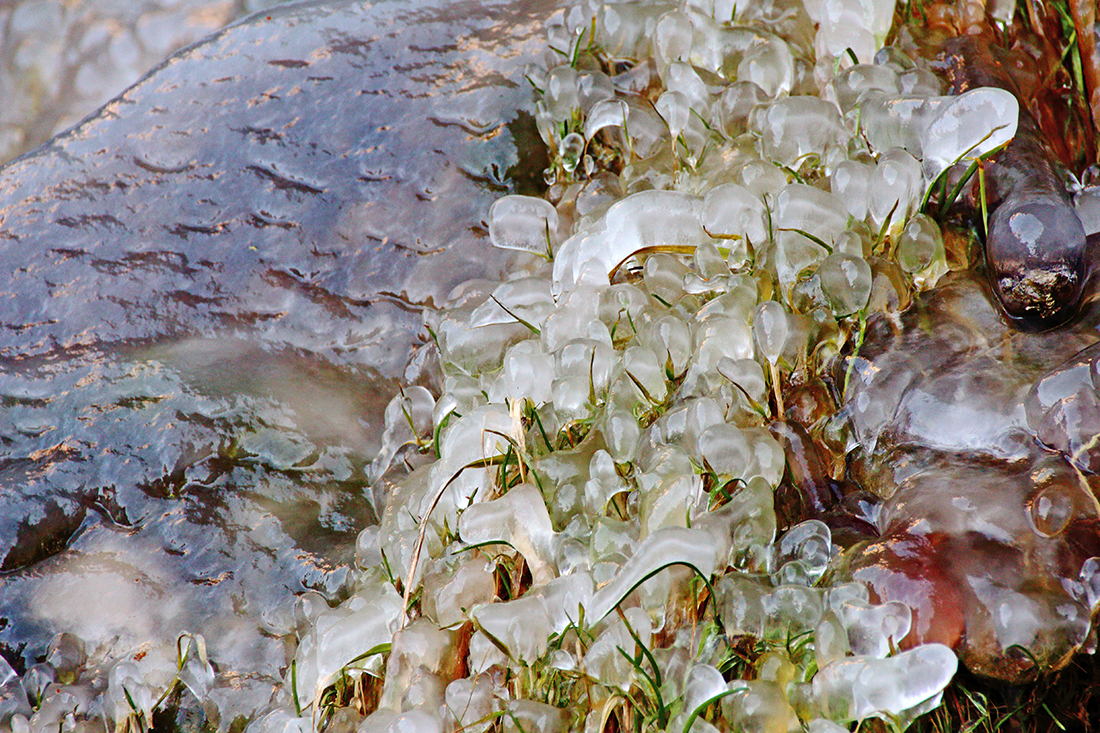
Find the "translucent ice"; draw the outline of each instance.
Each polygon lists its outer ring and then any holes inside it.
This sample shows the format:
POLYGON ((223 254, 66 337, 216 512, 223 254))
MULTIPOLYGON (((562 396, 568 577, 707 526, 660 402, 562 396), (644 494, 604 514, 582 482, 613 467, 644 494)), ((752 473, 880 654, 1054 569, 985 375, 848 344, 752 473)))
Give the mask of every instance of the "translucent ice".
POLYGON ((720 238, 745 238, 757 245, 763 243, 766 237, 766 212, 762 200, 742 186, 734 183, 716 185, 707 193, 704 199, 701 218, 703 227, 710 236, 720 238))
POLYGON ((540 254, 547 254, 551 251, 554 237, 558 228, 558 214, 554 207, 544 199, 518 195, 510 195, 499 198, 490 208, 489 219, 489 234, 493 245, 501 248, 533 252, 540 254))
POLYGON ((536 487, 525 482, 512 488, 500 498, 471 506, 461 514, 458 527, 461 538, 469 544, 482 544, 496 540, 508 543, 524 556, 536 584, 545 583, 554 577, 551 544, 554 533, 544 500, 536 487))
POLYGON ((564 242, 554 262, 554 293, 560 293, 574 284, 588 261, 597 262, 602 272, 608 273, 617 265, 644 248, 665 245, 685 247, 693 247, 706 237, 699 219, 700 202, 697 198, 669 191, 644 191, 630 196, 613 205, 602 220, 588 230, 577 233, 564 242))
POLYGON ((624 599, 634 588, 661 569, 675 564, 688 565, 708 580, 717 567, 718 557, 725 557, 729 549, 715 546, 714 535, 708 531, 675 527, 666 527, 655 532, 644 540, 637 550, 612 581, 598 590, 593 602, 592 616, 597 619, 602 618, 624 599))
POLYGON ((803 157, 812 154, 819 154, 828 147, 843 144, 846 136, 839 113, 834 106, 817 97, 789 97, 754 111, 751 118, 753 128, 760 133, 763 154, 783 165, 797 167, 803 157))
POLYGON ((898 716, 915 709, 923 712, 923 706, 928 703, 937 704, 942 691, 953 678, 959 662, 950 648, 937 644, 928 644, 885 659, 854 657, 836 661, 819 671, 812 681, 813 691, 820 709, 827 711, 830 718, 842 721, 859 721, 875 715, 898 716))
POLYGON ((1015 136, 1019 112, 1019 104, 1015 96, 1009 92, 999 88, 978 88, 952 98, 938 110, 923 134, 922 143, 924 172, 929 181, 934 180, 944 171, 959 161, 975 159, 1005 144, 1015 136))
POLYGON ((872 283, 872 273, 870 265, 863 258, 837 253, 829 256, 819 267, 817 273, 824 293, 834 314, 838 316, 850 315, 864 308, 870 295, 872 283))
MULTIPOLYGON (((321 614, 314 625, 301 640, 295 655, 295 665, 291 668, 295 678, 293 689, 297 690, 299 706, 304 709, 311 705, 341 668, 368 652, 390 643, 403 612, 403 601, 392 586, 379 584, 362 590, 357 603, 349 603, 321 614)), ((358 664, 368 667, 381 661, 378 656, 361 660, 358 664)))

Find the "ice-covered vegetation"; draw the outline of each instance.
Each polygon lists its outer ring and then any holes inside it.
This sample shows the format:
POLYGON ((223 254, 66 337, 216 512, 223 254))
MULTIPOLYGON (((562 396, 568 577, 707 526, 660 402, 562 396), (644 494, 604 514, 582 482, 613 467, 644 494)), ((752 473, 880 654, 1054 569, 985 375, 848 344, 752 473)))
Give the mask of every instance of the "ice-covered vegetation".
MULTIPOLYGON (((872 453, 879 426, 864 404, 854 432, 840 406, 848 379, 864 379, 836 359, 863 346, 872 314, 896 314, 953 269, 965 268, 967 242, 947 243, 926 205, 952 196, 946 178, 1012 138, 1018 105, 1008 92, 986 89, 947 98, 940 80, 898 40, 893 0, 589 2, 550 18, 545 63, 527 74, 540 99, 537 125, 551 153, 547 197, 505 196, 487 213, 492 242, 517 258, 507 282, 468 281, 425 324, 437 344, 442 391, 408 386, 388 405, 383 449, 369 469, 382 522, 358 537, 356 591, 335 608, 317 592, 297 601, 297 649, 271 710, 247 726, 248 733, 508 731, 840 731, 873 717, 898 730, 938 705, 960 664, 951 646, 918 642, 912 609, 901 601, 874 602, 866 584, 849 581, 833 509, 790 495, 783 425, 796 424, 840 459, 860 441, 872 453)), ((184 689, 207 705, 212 669, 199 634, 182 637, 176 660, 150 655, 111 668, 105 718, 142 730, 167 688, 184 689)), ((1091 565, 1066 597, 1074 605, 1074 650, 1084 643, 1100 591, 1091 565)), ((15 731, 39 731, 65 723, 45 707, 15 718, 15 731)), ((80 652, 60 643, 50 661, 62 673, 80 652)), ((852 502, 853 522, 877 522, 874 504, 852 502)), ((0 686, 27 684, 0 667, 0 686)), ((822 467, 826 479, 843 475, 842 462, 822 467)))

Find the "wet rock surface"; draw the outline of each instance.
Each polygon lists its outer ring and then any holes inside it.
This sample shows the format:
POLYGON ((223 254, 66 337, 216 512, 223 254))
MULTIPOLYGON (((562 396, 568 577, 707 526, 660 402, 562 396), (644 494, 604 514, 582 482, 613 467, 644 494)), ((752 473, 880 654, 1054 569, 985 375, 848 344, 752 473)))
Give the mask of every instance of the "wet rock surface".
POLYGON ((970 670, 996 678, 1021 680, 1048 666, 1058 667, 1079 647, 1090 646, 1090 609, 1094 607, 1098 585, 1094 557, 1100 554, 1100 523, 1096 497, 1100 487, 1095 471, 1098 412, 1094 382, 1100 315, 1095 305, 1070 327, 1038 334, 1016 331, 1000 316, 987 290, 971 277, 959 273, 923 295, 900 318, 876 318, 858 355, 851 359, 846 405, 863 452, 856 466, 862 485, 884 499, 878 521, 881 539, 850 551, 846 574, 869 583, 882 601, 899 600, 914 608, 916 619, 908 643, 935 641, 955 646, 970 670))
POLYGON ((296 4, 247 19, 172 58, 76 128, 0 170, 0 506, 0 652, 20 672, 40 659, 57 631, 82 636, 92 661, 118 657, 142 644, 170 648, 185 628, 207 635, 223 722, 266 703, 288 660, 284 637, 294 630, 294 594, 311 587, 333 601, 342 595, 357 531, 375 519, 363 467, 378 450, 382 411, 399 378, 416 381, 422 308, 430 307, 457 282, 501 270, 507 259, 490 251, 483 219, 494 197, 529 184, 515 178, 539 146, 526 133, 532 101, 522 66, 538 51, 548 3, 392 3, 377 7, 339 1, 296 4))
POLYGON ((126 3, 113 0, 11 0, 0 6, 0 95, 6 99, 0 111, 0 161, 7 161, 44 143, 59 132, 74 125, 137 80, 144 73, 181 47, 198 41, 237 18, 284 3, 288 0, 135 0, 126 3))

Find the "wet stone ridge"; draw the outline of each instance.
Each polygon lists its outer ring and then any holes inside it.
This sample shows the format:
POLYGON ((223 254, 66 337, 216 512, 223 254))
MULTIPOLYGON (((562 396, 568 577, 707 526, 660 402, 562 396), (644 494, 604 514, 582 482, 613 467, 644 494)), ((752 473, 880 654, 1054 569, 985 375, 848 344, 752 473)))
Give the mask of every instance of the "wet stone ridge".
POLYGON ((862 449, 856 468, 861 484, 884 499, 878 519, 882 538, 851 550, 843 575, 867 582, 881 601, 901 601, 915 610, 909 643, 939 642, 953 646, 971 670, 992 677, 1019 681, 1047 667, 1060 667, 1080 646, 1095 646, 1089 619, 1100 590, 1095 557, 1100 556, 1100 519, 1095 442, 1100 434, 1100 411, 1094 379, 1100 315, 1095 305, 1070 327, 1039 334, 1016 331, 1004 322, 986 289, 975 280, 954 275, 918 299, 899 319, 876 319, 859 354, 843 363, 851 371, 845 406, 862 449))
POLYGON ((404 365, 420 344, 421 308, 440 299, 457 282, 506 268, 507 258, 490 252, 482 220, 494 196, 519 189, 513 176, 538 147, 524 137, 533 102, 521 70, 539 46, 530 44, 548 3, 389 3, 377 9, 356 1, 301 3, 248 18, 175 56, 79 126, 0 170, 0 653, 20 673, 42 658, 57 631, 73 632, 86 644, 89 679, 96 680, 96 665, 143 647, 142 657, 171 663, 177 633, 202 629, 218 672, 205 699, 217 703, 207 714, 225 724, 267 702, 287 663, 286 637, 294 631, 293 594, 312 587, 335 601, 344 591, 356 531, 375 520, 363 468, 378 447, 382 409, 399 378, 418 379, 404 365))

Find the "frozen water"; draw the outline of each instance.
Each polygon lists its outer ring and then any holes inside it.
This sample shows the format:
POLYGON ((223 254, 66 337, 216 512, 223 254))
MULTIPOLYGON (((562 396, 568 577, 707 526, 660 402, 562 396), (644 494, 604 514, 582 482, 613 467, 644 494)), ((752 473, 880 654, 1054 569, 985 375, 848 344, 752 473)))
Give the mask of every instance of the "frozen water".
POLYGON ((835 315, 844 316, 857 312, 865 307, 871 292, 872 280, 871 266, 863 258, 850 255, 837 253, 829 256, 819 267, 817 273, 820 279, 821 287, 835 315))
POLYGON ((735 183, 717 185, 709 191, 704 198, 701 217, 702 226, 710 236, 720 238, 744 238, 755 244, 762 244, 767 237, 765 208, 761 199, 744 187, 735 183))
MULTIPOLYGON (((361 591, 354 602, 320 613, 313 627, 302 637, 294 658, 295 663, 290 672, 297 677, 292 688, 297 690, 299 706, 303 709, 309 708, 339 670, 368 652, 391 642, 404 611, 402 599, 390 585, 373 585, 361 591)), ((374 656, 359 661, 360 668, 376 669, 381 658, 374 656)))
POLYGON ((766 107, 755 109, 751 116, 751 126, 761 136, 762 155, 784 165, 797 167, 806 155, 819 155, 829 147, 846 145, 847 135, 836 107, 817 97, 803 97, 799 96, 779 100, 766 107))
POLYGON ((813 679, 813 692, 821 709, 827 711, 834 720, 849 721, 860 721, 876 715, 899 716, 938 698, 957 670, 958 661, 954 653, 944 645, 928 644, 885 659, 877 659, 857 656, 833 662, 820 671, 813 679))
POLYGON ((577 282, 587 263, 592 262, 605 274, 640 250, 660 246, 694 247, 707 236, 701 225, 699 215, 701 204, 697 198, 670 191, 646 191, 631 195, 610 207, 604 219, 590 229, 574 235, 564 242, 554 261, 554 294, 560 294, 577 282))
POLYGON ((1020 104, 1010 92, 996 88, 978 88, 952 98, 937 110, 923 134, 921 145, 925 175, 930 182, 957 162, 975 159, 1004 145, 1016 135, 1020 104))
POLYGON ((492 243, 497 247, 547 254, 553 250, 554 237, 559 225, 558 215, 553 206, 543 199, 517 195, 510 195, 499 199, 491 206, 489 214, 489 232, 492 243))
POLYGON ((598 590, 593 601, 592 615, 596 618, 602 618, 624 600, 630 592, 660 570, 675 564, 689 566, 708 580, 717 567, 718 557, 725 557, 729 550, 716 544, 714 535, 708 531, 675 527, 665 527, 654 532, 641 543, 634 554, 612 581, 598 590))
POLYGON ((532 574, 534 582, 541 585, 554 577, 551 543, 554 535, 553 528, 542 497, 537 488, 531 484, 520 484, 498 499, 477 504, 465 510, 460 516, 458 528, 462 539, 469 544, 485 544, 495 540, 503 541, 510 545, 524 557, 532 574))

